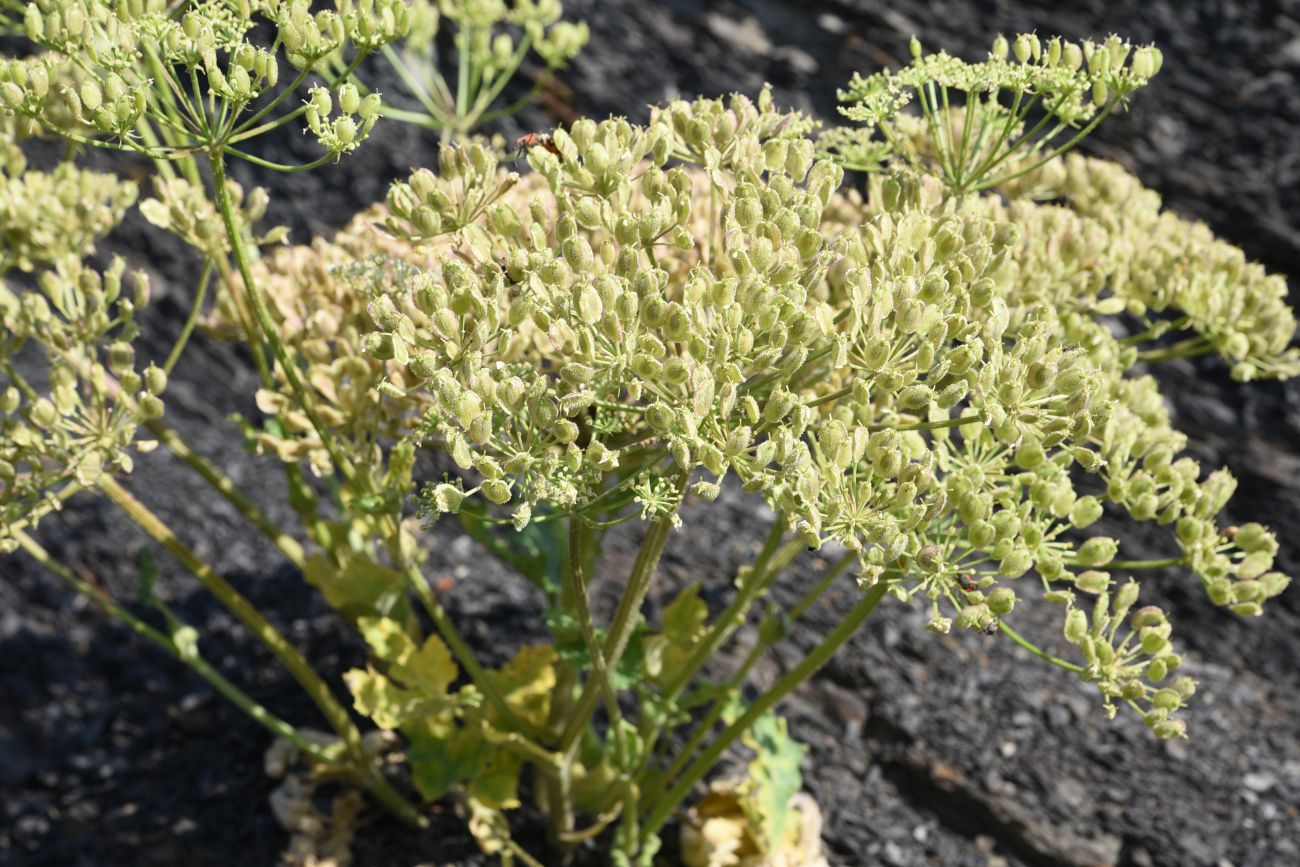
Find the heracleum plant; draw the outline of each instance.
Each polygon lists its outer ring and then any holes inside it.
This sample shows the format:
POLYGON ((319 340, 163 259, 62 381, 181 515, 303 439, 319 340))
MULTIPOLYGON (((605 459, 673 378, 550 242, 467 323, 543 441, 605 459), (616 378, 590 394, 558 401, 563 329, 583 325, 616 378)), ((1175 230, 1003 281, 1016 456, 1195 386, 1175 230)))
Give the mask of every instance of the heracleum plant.
POLYGON ((746 781, 713 784, 682 843, 691 864, 787 863, 801 833, 797 744, 773 710, 889 601, 926 606, 930 629, 993 632, 1096 686, 1106 713, 1131 709, 1162 739, 1185 736, 1177 712, 1193 694, 1163 611, 1140 601, 1142 571, 1174 567, 1201 582, 1213 602, 1250 617, 1289 582, 1271 567, 1278 543, 1263 526, 1224 527, 1218 519, 1235 481, 1186 457, 1146 364, 1217 353, 1240 381, 1300 371, 1285 283, 1197 225, 1161 210, 1159 198, 1115 165, 1066 153, 1160 68, 1156 48, 1018 37, 974 64, 914 47, 908 68, 853 81, 842 95, 853 128, 831 129, 773 106, 769 92, 656 107, 647 123, 581 120, 530 147, 523 177, 471 128, 519 106, 500 104, 506 80, 533 54, 547 72, 561 67, 587 38, 551 1, 342 2, 323 12, 304 2, 2 2, 4 26, 30 39, 32 54, 0 64, 0 195, 1 544, 27 553, 183 663, 334 777, 349 777, 394 814, 419 827, 426 803, 452 798, 485 851, 535 865, 596 839, 617 864, 651 864, 664 830, 727 750, 740 743, 754 754, 746 781), (115 601, 50 556, 31 533, 41 518, 81 492, 108 497, 264 641, 320 709, 334 736, 323 740, 260 707, 202 658, 202 637, 156 598, 145 613, 115 601), (137 452, 169 449, 262 532, 369 644, 371 660, 332 684, 124 484, 137 452), (196 326, 247 343, 262 382, 244 435, 283 470, 298 527, 279 527, 164 422, 167 381, 196 326), (227 180, 232 159, 283 172, 322 167, 357 148, 383 113, 442 131, 438 168, 419 169, 332 239, 283 247, 284 230, 259 228, 268 194, 227 180), (449 516, 545 594, 552 644, 524 646, 499 668, 478 662, 427 581, 420 525, 449 516), (84 260, 139 197, 133 182, 76 167, 75 155, 90 146, 141 153, 157 165, 141 213, 192 246, 204 265, 182 336, 161 364, 138 365, 131 346, 149 287, 118 258, 103 272, 84 260), (727 477, 777 513, 757 558, 738 572, 726 609, 711 613, 692 583, 650 624, 640 613, 664 549, 678 543, 683 501, 716 499, 727 477), (754 665, 832 585, 854 579, 859 598, 801 661, 749 702, 740 691, 754 665), (638 523, 640 546, 609 621, 595 622, 587 595, 610 526, 638 523), (1086 533, 1105 511, 1166 526, 1174 557, 1126 561, 1117 540, 1086 533), (1057 658, 1014 627, 1022 582, 1042 585, 1034 604, 1056 606, 1073 658, 1057 658), (307 128, 324 147, 316 163, 285 167, 256 154, 257 138, 289 123, 307 128), (793 608, 779 610, 767 592, 802 554, 824 547, 837 561, 793 608), (554 853, 528 854, 509 835, 522 775, 550 823, 554 853), (355 711, 404 740, 409 775, 386 777, 335 688, 345 685, 355 711), (372 54, 393 63, 423 112, 389 105, 363 83, 372 54), (737 671, 716 682, 702 673, 752 614, 758 637, 737 671), (48 174, 26 167, 21 142, 34 134, 66 139, 70 159, 48 174), (39 386, 19 374, 17 354, 33 343, 48 362, 39 386), (441 479, 415 477, 421 451, 445 452, 441 479), (845 169, 867 173, 864 197, 845 169), (1116 337, 1116 314, 1137 327, 1116 337))

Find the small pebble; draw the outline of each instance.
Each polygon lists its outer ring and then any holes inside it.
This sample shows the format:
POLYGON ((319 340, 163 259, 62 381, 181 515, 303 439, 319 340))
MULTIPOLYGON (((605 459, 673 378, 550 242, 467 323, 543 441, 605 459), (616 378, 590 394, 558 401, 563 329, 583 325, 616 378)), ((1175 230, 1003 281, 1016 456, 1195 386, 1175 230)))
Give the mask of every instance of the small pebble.
POLYGON ((1242 779, 1243 786, 1252 791, 1258 793, 1264 793, 1269 791, 1277 785, 1278 780, 1273 774, 1265 771, 1247 773, 1242 779))

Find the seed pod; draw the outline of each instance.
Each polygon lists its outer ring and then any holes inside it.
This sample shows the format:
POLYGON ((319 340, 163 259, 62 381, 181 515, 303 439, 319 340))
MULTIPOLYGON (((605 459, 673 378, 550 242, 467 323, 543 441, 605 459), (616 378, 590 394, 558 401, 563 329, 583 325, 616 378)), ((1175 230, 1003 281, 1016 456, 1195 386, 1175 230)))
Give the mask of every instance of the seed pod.
POLYGON ((991 614, 987 605, 980 603, 967 605, 959 612, 955 622, 959 628, 974 629, 981 629, 991 621, 991 614))
POLYGON ((1009 553, 1002 557, 999 566, 999 575, 1009 578, 1016 578, 1025 574, 1033 566, 1033 553, 1025 547, 1014 547, 1009 553))
POLYGON ((794 393, 785 389, 779 389, 773 392, 763 409, 762 416, 767 422, 775 424, 787 416, 794 409, 799 397, 794 393))
POLYGON ((1079 645, 1087 635, 1088 628, 1086 616, 1082 610, 1072 608, 1067 614, 1064 629, 1064 637, 1070 644, 1079 645))
POLYGON ((1156 723, 1153 727, 1153 731, 1156 737, 1162 740, 1167 740, 1185 736, 1186 726, 1185 721, 1174 719, 1172 720, 1168 719, 1156 723))
POLYGON ((431 499, 436 510, 441 513, 454 514, 458 511, 465 497, 464 492, 451 484, 443 483, 434 487, 431 499))
POLYGON ((1101 594, 1109 588, 1111 579, 1108 573, 1094 570, 1088 570, 1076 576, 1075 585, 1079 590, 1092 594, 1101 594))
POLYGON ((907 410, 917 411, 928 407, 934 397, 934 391, 927 385, 918 383, 905 388, 898 397, 900 407, 907 410))
POLYGON ((1103 566, 1111 562, 1117 553, 1118 543, 1112 538, 1099 536, 1088 539, 1077 551, 1077 559, 1080 564, 1087 566, 1103 566))
POLYGON ((648 407, 646 413, 647 420, 653 430, 662 433, 670 432, 676 426, 676 414, 671 407, 661 402, 655 402, 648 407))
POLYGON ((509 502, 511 497, 510 487, 508 483, 499 479, 491 479, 483 482, 482 486, 482 490, 485 497, 494 504, 501 505, 509 502))
POLYGON ((914 558, 917 566, 927 573, 936 573, 943 565, 943 555, 942 548, 936 544, 928 544, 919 548, 914 558))
POLYGON ((1011 613, 1015 606, 1016 600, 1015 591, 1009 587, 998 587, 989 593, 987 600, 988 607, 995 615, 1004 616, 1011 613))
POLYGON ((156 396, 152 394, 146 393, 139 398, 139 414, 142 419, 146 421, 151 421, 162 417, 164 413, 164 406, 162 401, 156 396))
POLYGON ((144 381, 146 389, 151 395, 158 396, 162 394, 166 388, 168 379, 167 374, 161 369, 151 364, 146 370, 144 376, 144 381))

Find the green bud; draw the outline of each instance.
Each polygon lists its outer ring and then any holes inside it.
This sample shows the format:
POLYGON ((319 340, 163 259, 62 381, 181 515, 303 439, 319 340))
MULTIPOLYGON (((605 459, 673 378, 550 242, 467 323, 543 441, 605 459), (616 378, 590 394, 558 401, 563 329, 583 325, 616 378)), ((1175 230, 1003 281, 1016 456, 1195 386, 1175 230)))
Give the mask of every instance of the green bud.
POLYGON ((772 393, 762 412, 763 419, 770 423, 777 423, 787 416, 798 402, 798 395, 786 389, 778 389, 772 393))
POLYGON ((162 417, 164 413, 164 406, 162 401, 155 395, 146 393, 142 395, 139 401, 139 414, 142 419, 146 421, 151 421, 162 417))
POLYGON ((167 374, 161 369, 151 364, 146 370, 144 376, 144 381, 146 389, 151 395, 158 396, 162 394, 166 388, 168 379, 167 374))
POLYGON ((594 254, 589 242, 584 236, 575 234, 563 242, 562 251, 565 260, 577 275, 585 274, 591 272, 594 261, 594 254))
POLYGON ((453 514, 458 511, 465 497, 464 492, 450 484, 443 483, 434 487, 432 498, 435 508, 441 513, 453 514))
POLYGON ((1162 653, 1169 647, 1168 639, 1153 627, 1149 627, 1140 631, 1140 645, 1143 653, 1152 656, 1162 653))
POLYGON ((1004 577, 1015 578, 1022 576, 1032 567, 1034 560, 1032 552, 1025 547, 1015 547, 1001 560, 999 567, 999 574, 1004 577))
POLYGON ((1118 549, 1118 543, 1114 539, 1107 537, 1091 537, 1077 550, 1077 561, 1084 566, 1103 566, 1113 561, 1118 549))
POLYGON ((988 594, 987 601, 990 610, 996 615, 1003 616, 1011 613, 1016 603, 1016 595, 1014 590, 1008 587, 998 587, 988 594))
POLYGON ((501 505, 510 501, 511 496, 510 487, 505 481, 499 479, 485 480, 482 485, 482 490, 486 498, 494 504, 501 505))
POLYGON ((994 525, 987 521, 977 521, 969 527, 967 532, 969 544, 978 549, 984 549, 994 542, 997 534, 994 525))
POLYGON ((1088 570, 1076 576, 1074 585, 1081 591, 1092 594, 1099 594, 1105 592, 1111 584, 1111 579, 1108 573, 1094 570, 1088 570))
POLYGON ((1161 626, 1167 622, 1166 617, 1162 609, 1156 606, 1146 606, 1135 611, 1132 617, 1132 626, 1136 629, 1141 629, 1156 626, 1161 626))
POLYGON ((939 570, 943 563, 943 556, 942 549, 937 543, 921 546, 915 557, 916 566, 928 573, 933 573, 939 570))
POLYGON ((16 111, 20 109, 25 101, 25 95, 21 87, 12 81, 7 81, 0 85, 0 102, 3 102, 4 106, 12 111, 16 111))
POLYGON ((1168 673, 1168 665, 1166 659, 1162 657, 1158 657, 1150 661, 1147 667, 1147 677, 1151 682, 1157 683, 1165 679, 1168 673))
POLYGON ((1166 740, 1183 737, 1186 731, 1186 725, 1184 721, 1166 719, 1155 724, 1153 730, 1156 737, 1162 740, 1166 740))
POLYGON ((1095 497, 1081 497, 1074 502, 1074 506, 1070 508, 1070 523, 1082 529, 1097 523, 1102 513, 1101 501, 1095 497))
POLYGON ((934 396, 933 389, 926 385, 917 383, 905 388, 899 395, 899 405, 904 409, 915 411, 928 407, 934 396))
POLYGON ((1086 615, 1080 609, 1071 609, 1067 614, 1064 629, 1064 637, 1069 643, 1077 645, 1086 637, 1088 629, 1086 615))
POLYGON ((960 628, 974 629, 983 628, 991 619, 989 607, 984 604, 971 604, 964 607, 959 613, 956 619, 956 625, 960 628))
POLYGON ((646 411, 647 420, 651 428, 661 433, 667 433, 673 430, 676 424, 676 413, 667 405, 661 402, 655 402, 648 407, 646 411))
POLYGON ((1233 539, 1237 547, 1247 552, 1253 552, 1266 551, 1271 554, 1277 552, 1277 543, 1275 537, 1262 525, 1254 522, 1240 525, 1233 539))

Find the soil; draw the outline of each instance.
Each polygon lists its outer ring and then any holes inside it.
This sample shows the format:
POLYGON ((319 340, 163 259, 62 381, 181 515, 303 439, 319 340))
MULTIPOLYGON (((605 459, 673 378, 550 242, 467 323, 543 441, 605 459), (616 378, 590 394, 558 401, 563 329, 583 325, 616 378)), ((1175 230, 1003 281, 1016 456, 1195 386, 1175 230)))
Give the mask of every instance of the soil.
MULTIPOLYGON (((1095 694, 1063 673, 1030 660, 1009 643, 974 634, 937 638, 923 631, 921 612, 895 606, 867 626, 820 675, 783 705, 793 733, 810 745, 804 780, 826 814, 824 838, 832 864, 1281 866, 1300 862, 1300 592, 1291 589, 1258 620, 1242 621, 1211 607, 1187 576, 1170 572, 1147 580, 1144 598, 1169 610, 1199 691, 1188 717, 1191 740, 1159 744, 1130 716, 1106 721, 1095 694)), ((912 32, 932 47, 972 56, 984 51, 993 33, 1033 29, 1077 37, 1115 32, 1160 44, 1166 60, 1159 78, 1088 142, 1089 151, 1123 160, 1180 212, 1200 218, 1275 270, 1300 273, 1300 0, 1076 0, 1072 3, 953 0, 689 2, 685 0, 569 0, 566 6, 593 26, 592 44, 537 107, 501 130, 510 136, 588 114, 645 117, 645 104, 678 94, 751 92, 770 80, 780 101, 832 119, 835 89, 853 72, 901 62, 912 32)), ((276 864, 288 841, 266 806, 273 783, 261 770, 268 736, 180 666, 109 621, 20 555, 0 562, 0 863, 17 867, 276 864)), ((1300 575, 1300 383, 1235 384, 1216 363, 1180 361, 1156 370, 1197 459, 1230 466, 1242 481, 1230 517, 1268 522, 1280 533, 1282 569, 1300 575)), ((332 678, 364 659, 364 649, 325 604, 220 502, 199 495, 184 469, 162 454, 142 460, 129 486, 279 625, 332 678)), ((286 520, 282 477, 245 452, 228 413, 255 414, 251 367, 235 348, 198 339, 169 392, 168 420, 270 511, 286 520)), ((433 159, 432 137, 388 123, 357 156, 330 170, 273 179, 273 219, 291 226, 296 240, 337 228, 359 207, 382 196, 389 180, 433 159)), ((431 569, 456 580, 447 603, 476 649, 493 658, 542 635, 539 597, 447 525, 431 531, 431 569)), ((756 549, 767 517, 729 488, 717 507, 688 509, 685 529, 669 544, 650 614, 683 582, 700 579, 713 606, 725 598, 729 576, 756 549)), ((162 557, 159 592, 204 634, 203 653, 274 712, 310 725, 313 709, 258 644, 162 557)), ((107 503, 82 497, 40 529, 53 553, 129 599, 146 540, 107 503)), ((354 863, 364 867, 488 864, 451 814, 420 836, 374 814, 358 829, 354 863)), ((155 270, 159 299, 147 315, 151 347, 163 351, 179 328, 192 267, 179 250, 133 219, 107 244, 155 270)), ((755 687, 774 678, 818 639, 854 591, 847 585, 825 601, 755 675, 755 687)), ((775 594, 787 603, 815 578, 824 561, 808 554, 775 594)), ((1162 537, 1116 529, 1131 557, 1167 555, 1162 537)), ((1044 606, 1026 605, 1021 626, 1050 645, 1054 627, 1044 606)), ((636 546, 635 529, 612 538, 615 565, 636 546)), ((607 574, 597 589, 597 607, 607 612, 617 591, 607 574)), ((518 830, 525 845, 536 845, 537 825, 525 814, 518 830)), ((306 155, 312 145, 288 135, 275 147, 306 155)))

